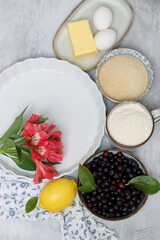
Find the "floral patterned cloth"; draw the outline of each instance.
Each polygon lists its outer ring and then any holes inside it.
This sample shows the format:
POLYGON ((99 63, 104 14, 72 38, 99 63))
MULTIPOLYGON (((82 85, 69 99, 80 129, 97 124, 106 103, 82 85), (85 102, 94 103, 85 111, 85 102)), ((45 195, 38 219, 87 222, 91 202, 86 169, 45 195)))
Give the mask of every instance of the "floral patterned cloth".
POLYGON ((25 205, 29 198, 39 195, 40 189, 45 185, 46 181, 39 185, 35 185, 32 179, 28 179, 21 177, 16 176, 10 172, 5 170, 1 165, 0 167, 0 219, 4 219, 23 218, 31 220, 34 220, 50 218, 55 218, 60 221, 61 226, 62 240, 71 240, 69 239, 78 240, 85 240, 83 239, 92 240, 98 240, 102 239, 109 240, 118 240, 118 236, 116 232, 110 229, 104 225, 95 221, 92 215, 83 207, 79 201, 78 195, 72 205, 60 213, 50 213, 39 208, 38 207, 29 214, 25 214, 25 205))

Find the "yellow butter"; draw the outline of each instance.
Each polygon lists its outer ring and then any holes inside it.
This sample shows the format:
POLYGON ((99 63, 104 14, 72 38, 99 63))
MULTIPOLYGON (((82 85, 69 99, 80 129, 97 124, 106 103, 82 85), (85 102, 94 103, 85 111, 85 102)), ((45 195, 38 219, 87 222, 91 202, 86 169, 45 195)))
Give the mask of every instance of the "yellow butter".
POLYGON ((83 59, 87 59, 97 55, 98 51, 98 50, 96 47, 95 43, 88 20, 80 20, 82 21, 72 22, 68 23, 68 28, 69 36, 75 61, 77 61, 83 59))

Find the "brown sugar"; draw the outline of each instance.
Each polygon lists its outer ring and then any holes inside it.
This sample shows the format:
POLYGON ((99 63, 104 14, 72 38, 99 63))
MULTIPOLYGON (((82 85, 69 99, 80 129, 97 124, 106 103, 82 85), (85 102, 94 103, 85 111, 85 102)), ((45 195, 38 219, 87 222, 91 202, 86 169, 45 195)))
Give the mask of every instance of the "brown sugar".
POLYGON ((117 56, 105 62, 100 71, 99 76, 99 80, 102 91, 110 98, 117 101, 121 101, 134 100, 140 97, 146 91, 148 84, 148 75, 146 70, 142 63, 133 57, 123 55, 121 56, 117 56))

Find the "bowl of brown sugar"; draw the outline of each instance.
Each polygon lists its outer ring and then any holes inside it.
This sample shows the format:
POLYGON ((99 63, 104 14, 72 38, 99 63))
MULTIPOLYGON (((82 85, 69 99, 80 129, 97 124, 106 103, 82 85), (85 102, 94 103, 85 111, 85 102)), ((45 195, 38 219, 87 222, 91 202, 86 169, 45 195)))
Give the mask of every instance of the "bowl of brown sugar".
POLYGON ((104 96, 112 101, 116 102, 129 101, 137 101, 141 99, 148 93, 151 88, 153 83, 154 75, 152 67, 147 58, 140 53, 132 49, 123 48, 119 48, 111 51, 102 58, 98 64, 96 70, 95 76, 96 82, 101 92, 104 96))

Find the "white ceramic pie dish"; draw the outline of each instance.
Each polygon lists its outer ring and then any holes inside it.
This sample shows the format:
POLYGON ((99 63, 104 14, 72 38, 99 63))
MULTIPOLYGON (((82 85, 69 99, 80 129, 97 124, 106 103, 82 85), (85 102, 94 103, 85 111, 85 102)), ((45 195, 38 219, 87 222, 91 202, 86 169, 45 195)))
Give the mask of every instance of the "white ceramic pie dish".
MULTIPOLYGON (((58 177, 71 173, 77 168, 79 163, 83 163, 90 155, 92 155, 100 144, 101 139, 104 133, 105 121, 105 107, 102 96, 94 82, 90 78, 90 77, 79 68, 67 62, 54 59, 37 58, 39 59, 31 59, 15 64, 0 74, 0 110, 1 114, 0 123, 0 136, 2 136, 9 127, 21 110, 30 103, 29 107, 25 115, 25 121, 29 118, 32 113, 39 114, 49 118, 49 123, 53 123, 57 125, 56 129, 62 131, 62 140, 64 147, 64 159, 61 165, 55 165, 55 167, 59 172, 58 177)), ((8 170, 20 176, 33 177, 35 172, 25 171, 19 168, 10 158, 0 155, 0 163, 8 170)))

